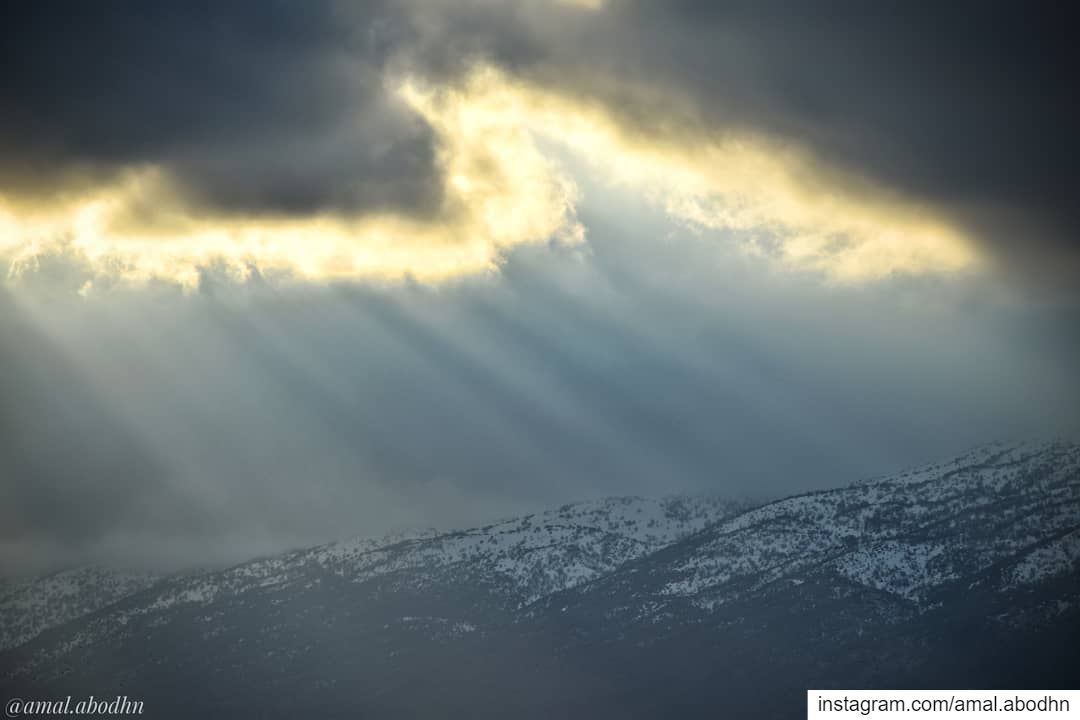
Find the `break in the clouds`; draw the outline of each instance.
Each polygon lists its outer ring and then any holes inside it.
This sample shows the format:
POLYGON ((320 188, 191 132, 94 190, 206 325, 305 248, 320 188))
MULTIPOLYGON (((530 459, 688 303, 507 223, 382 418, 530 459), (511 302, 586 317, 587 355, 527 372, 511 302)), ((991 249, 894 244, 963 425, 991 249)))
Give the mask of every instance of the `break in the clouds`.
MULTIPOLYGON (((1076 284, 1080 226, 1074 197, 1078 179, 1077 127, 1080 111, 1070 69, 1076 64, 1067 9, 1058 4, 994 2, 920 3, 666 2, 613 1, 571 23, 552 12, 527 22, 513 5, 472 4, 469 11, 445 5, 439 28, 425 47, 433 67, 452 66, 452 58, 463 53, 496 57, 520 77, 613 113, 619 126, 645 144, 662 137, 696 157, 725 143, 766 139, 811 154, 823 167, 791 162, 785 166, 820 194, 814 204, 823 208, 833 198, 842 204, 826 212, 844 216, 846 199, 864 207, 859 187, 891 192, 897 206, 925 220, 945 221, 999 268, 1037 283, 1076 284), (467 37, 449 51, 440 37, 467 37), (483 32, 497 23, 498 33, 483 32)), ((880 232, 899 231, 901 244, 918 244, 925 236, 879 212, 870 216, 880 232)), ((877 251, 871 231, 832 234, 839 244, 866 241, 877 251)), ((768 194, 773 175, 741 174, 739 183, 763 186, 768 194)), ((786 214, 776 211, 773 223, 758 223, 759 229, 784 231, 786 214)))
POLYGON ((879 279, 891 274, 999 270, 1043 283, 1075 280, 1075 109, 1065 72, 1066 40, 1052 8, 978 5, 868 7, 862 4, 568 2, 460 0, 454 2, 178 3, 21 4, 5 9, 0 132, 0 249, 14 274, 28 271, 50 254, 76 257, 92 281, 161 279, 195 285, 201 268, 224 264, 237 276, 285 274, 314 280, 401 277, 442 279, 491 269, 510 248, 558 237, 578 243, 588 230, 577 218, 583 167, 702 231, 730 230, 743 249, 841 280, 879 279))

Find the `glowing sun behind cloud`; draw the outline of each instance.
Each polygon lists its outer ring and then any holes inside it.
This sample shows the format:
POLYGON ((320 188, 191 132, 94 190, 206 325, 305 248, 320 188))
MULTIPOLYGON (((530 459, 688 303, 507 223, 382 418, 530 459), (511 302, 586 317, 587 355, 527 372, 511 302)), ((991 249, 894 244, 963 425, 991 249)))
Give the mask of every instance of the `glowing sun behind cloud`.
POLYGON ((680 221, 699 229, 734 231, 749 252, 766 252, 792 267, 819 271, 836 280, 861 281, 897 272, 919 273, 961 270, 976 265, 979 259, 970 240, 943 217, 829 167, 797 148, 747 134, 710 140, 655 137, 625 127, 600 106, 512 80, 494 69, 480 67, 458 86, 435 87, 410 77, 397 84, 397 95, 436 132, 443 189, 443 205, 433 217, 413 217, 401 212, 348 216, 328 214, 300 218, 223 216, 188 205, 163 167, 134 167, 114 183, 37 205, 0 200, 0 255, 13 277, 34 268, 44 256, 59 255, 83 265, 90 278, 139 282, 158 279, 195 287, 202 268, 214 266, 242 279, 254 269, 265 275, 280 274, 311 281, 410 277, 434 281, 494 268, 501 254, 514 246, 554 239, 580 243, 585 233, 574 212, 580 196, 568 170, 542 151, 545 144, 561 147, 605 181, 650 201, 680 221))

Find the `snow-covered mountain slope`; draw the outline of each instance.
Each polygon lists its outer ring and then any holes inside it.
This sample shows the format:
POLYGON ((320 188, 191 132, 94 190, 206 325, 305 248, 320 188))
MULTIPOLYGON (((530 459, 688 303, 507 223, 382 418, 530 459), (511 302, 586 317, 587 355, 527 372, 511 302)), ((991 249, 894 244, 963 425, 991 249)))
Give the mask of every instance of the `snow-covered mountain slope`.
MULTIPOLYGON (((841 488, 791 497, 753 509, 600 581, 598 590, 639 600, 631 606, 644 617, 664 614, 687 604, 705 611, 812 582, 832 587, 858 588, 883 595, 914 611, 939 606, 947 593, 984 587, 1001 591, 1034 586, 1080 572, 1080 445, 1053 443, 985 446, 945 464, 930 466, 841 488)), ((1054 609, 1062 612, 1080 603, 1080 597, 1056 598, 1054 609)))
POLYGON ((578 503, 477 528, 446 533, 427 531, 396 533, 379 538, 359 538, 245 563, 227 570, 176 576, 166 579, 89 568, 53 575, 20 584, 0 599, 0 649, 24 643, 45 630, 99 610, 138 592, 141 600, 115 615, 116 622, 124 625, 131 616, 160 613, 176 606, 202 606, 260 588, 281 592, 297 587, 309 587, 330 576, 359 584, 390 576, 408 575, 415 589, 443 582, 466 566, 469 580, 486 585, 514 606, 526 605, 547 594, 569 588, 610 571, 625 562, 664 547, 744 508, 746 504, 706 496, 656 499, 624 497, 578 503))
POLYGON ((726 517, 736 514, 745 505, 710 497, 654 499, 627 497, 572 504, 548 511, 477 528, 412 540, 371 550, 347 545, 322 548, 302 557, 355 582, 363 582, 379 576, 410 570, 430 570, 467 565, 471 574, 483 576, 484 580, 505 589, 507 597, 524 606, 546 595, 575 586, 609 572, 628 561, 649 554, 726 517))
POLYGON ((715 717, 720 707, 733 717, 803 717, 806 687, 1026 687, 1071 686, 1080 681, 1080 446, 1066 443, 986 446, 947 463, 746 508, 708 499, 615 499, 579 504, 469 530, 326 545, 244 564, 224 571, 166 579, 0 653, 0 681, 27 696, 89 692, 105 686, 140 697, 175 717, 330 715, 344 717, 715 717))
POLYGON ((329 576, 358 585, 382 579, 406 584, 411 592, 424 592, 424 588, 464 581, 487 590, 513 607, 524 606, 546 595, 575 586, 606 573, 628 561, 657 550, 743 509, 744 504, 704 496, 693 498, 611 498, 581 503, 467 530, 346 541, 247 563, 225 571, 174 579, 157 587, 156 596, 133 612, 157 612, 177 604, 206 605, 221 597, 237 595, 256 588, 271 588, 276 592, 318 584, 329 576))
POLYGON ((86 567, 56 573, 30 580, 8 583, 0 587, 0 650, 21 644, 35 637, 44 630, 94 612, 153 584, 160 577, 146 573, 121 572, 99 567, 86 567))

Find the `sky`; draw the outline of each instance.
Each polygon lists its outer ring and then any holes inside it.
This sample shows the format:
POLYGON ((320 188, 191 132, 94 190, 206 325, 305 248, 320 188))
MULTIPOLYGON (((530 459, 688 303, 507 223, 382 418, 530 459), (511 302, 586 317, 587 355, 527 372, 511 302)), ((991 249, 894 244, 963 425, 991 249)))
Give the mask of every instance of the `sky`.
POLYGON ((1064 9, 1052 3, 640 2, 633 0, 468 0, 377 2, 105 2, 11 3, 0 13, 0 575, 20 574, 91 562, 164 569, 226 563, 337 538, 415 527, 457 527, 597 496, 708 493, 760 499, 831 486, 951 457, 978 443, 1026 438, 1080 437, 1080 220, 1076 212, 1078 111, 1064 9))

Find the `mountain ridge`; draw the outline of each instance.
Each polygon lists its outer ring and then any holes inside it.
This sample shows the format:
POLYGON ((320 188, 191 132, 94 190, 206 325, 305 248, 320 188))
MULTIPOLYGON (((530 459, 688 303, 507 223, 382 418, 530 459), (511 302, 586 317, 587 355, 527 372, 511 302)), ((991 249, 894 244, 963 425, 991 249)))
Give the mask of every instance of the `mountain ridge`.
MULTIPOLYGON (((495 521, 481 526, 443 531, 424 529, 392 532, 378 537, 358 537, 251 559, 225 568, 158 575, 91 565, 55 572, 13 583, 0 597, 0 651, 28 642, 45 630, 92 613, 139 593, 159 590, 178 602, 200 600, 205 592, 216 592, 205 585, 238 586, 241 580, 272 581, 273 573, 295 562, 314 562, 341 574, 347 563, 375 553, 415 549, 422 552, 428 543, 464 543, 473 538, 493 539, 491 534, 522 533, 537 524, 548 528, 579 529, 583 535, 607 533, 623 536, 631 546, 622 548, 621 558, 636 555, 632 546, 640 545, 640 552, 652 551, 709 522, 711 518, 749 506, 747 501, 727 500, 715 495, 653 497, 621 496, 565 504, 549 510, 495 521), (72 607, 67 607, 65 594, 50 587, 54 579, 61 579, 68 595, 81 595, 72 607), (605 528, 574 520, 583 515, 603 519, 605 528), (15 628, 12 619, 24 612, 26 628, 15 628), (615 524, 634 522, 631 531, 620 533, 615 524), (617 520, 619 510, 636 511, 642 518, 625 515, 617 520), (19 601, 25 597, 38 600, 32 604, 19 601), (552 521, 561 516, 563 526, 552 521), (41 609, 32 614, 33 604, 41 609)), ((169 597, 158 598, 156 609, 170 605, 169 597)))
POLYGON ((1080 680, 1080 610, 1080 444, 1058 442, 983 446, 949 461, 746 508, 719 500, 606 498, 467 529, 406 538, 390 544, 358 540, 309 548, 203 575, 167 579, 0 652, 0 679, 15 685, 54 690, 117 684, 200 715, 220 715, 238 686, 264 699, 259 714, 285 717, 303 701, 342 718, 361 708, 381 717, 425 715, 575 717, 710 715, 722 702, 750 717, 795 717, 793 698, 808 687, 971 686, 992 681, 1023 688, 1049 677, 1068 684, 1080 680), (207 689, 197 703, 176 694, 177 679, 207 689), (763 706, 750 690, 763 687, 776 690, 763 706))

